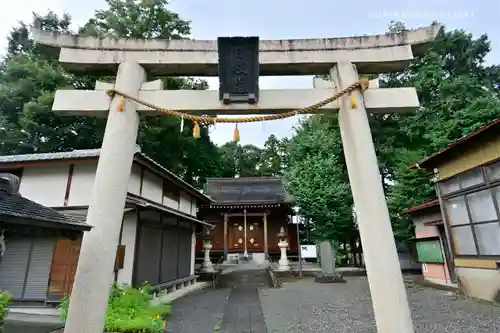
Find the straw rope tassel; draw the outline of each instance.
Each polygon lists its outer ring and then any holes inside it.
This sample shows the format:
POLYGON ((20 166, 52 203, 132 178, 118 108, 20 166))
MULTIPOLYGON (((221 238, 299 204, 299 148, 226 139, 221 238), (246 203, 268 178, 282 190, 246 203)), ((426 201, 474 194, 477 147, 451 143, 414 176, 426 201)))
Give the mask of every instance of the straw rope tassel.
POLYGON ((198 121, 194 121, 193 133, 193 137, 198 138, 200 137, 200 129, 198 121))
POLYGON ((350 104, 352 109, 356 109, 357 108, 357 104, 355 96, 351 93, 349 96, 350 104))
POLYGON ((124 97, 122 96, 120 96, 120 101, 117 107, 117 111, 119 112, 123 112, 124 110, 124 102, 125 104, 124 97))
POLYGON ((236 123, 233 135, 234 142, 239 142, 240 140, 240 135, 238 127, 238 126, 236 123))

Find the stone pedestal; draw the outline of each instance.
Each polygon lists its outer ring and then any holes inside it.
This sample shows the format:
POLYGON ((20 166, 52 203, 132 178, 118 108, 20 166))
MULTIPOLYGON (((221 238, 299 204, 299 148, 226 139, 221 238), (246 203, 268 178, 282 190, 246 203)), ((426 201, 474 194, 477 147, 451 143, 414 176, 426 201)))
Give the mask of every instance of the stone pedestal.
POLYGON ((287 259, 287 254, 286 252, 289 245, 287 239, 287 235, 283 227, 281 227, 280 232, 279 234, 278 232, 278 241, 279 239, 278 246, 280 249, 281 254, 279 262, 278 263, 279 265, 278 270, 281 271, 288 271, 291 269, 288 258, 287 259))
POLYGON ((322 272, 315 275, 314 280, 315 282, 320 283, 345 283, 346 281, 344 278, 342 273, 338 272, 337 272, 330 274, 326 274, 322 272))
POLYGON ((213 264, 212 263, 210 259, 210 251, 212 247, 212 243, 211 245, 210 241, 204 241, 203 247, 204 251, 204 259, 202 263, 201 271, 204 272, 208 273, 209 272, 214 272, 213 264))
POLYGON ((214 271, 213 265, 210 258, 210 251, 212 248, 210 231, 211 230, 207 229, 204 231, 203 240, 204 258, 200 271, 204 273, 213 273, 214 271))

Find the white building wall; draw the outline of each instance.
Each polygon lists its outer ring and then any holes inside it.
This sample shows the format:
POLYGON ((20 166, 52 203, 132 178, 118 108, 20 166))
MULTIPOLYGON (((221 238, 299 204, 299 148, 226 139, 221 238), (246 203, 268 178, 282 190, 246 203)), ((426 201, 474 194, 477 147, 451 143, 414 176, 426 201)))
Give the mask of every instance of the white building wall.
POLYGON ((163 198, 163 205, 174 209, 179 210, 179 202, 171 199, 165 196, 163 198))
POLYGON ((195 225, 193 225, 192 232, 192 241, 191 254, 191 258, 190 275, 194 275, 195 271, 195 265, 196 247, 196 240, 195 225))
POLYGON ((95 177, 97 166, 97 162, 93 163, 87 164, 75 164, 74 167, 71 183, 68 199, 67 206, 85 206, 89 205, 92 193, 95 177))
POLYGON ((60 207, 64 205, 64 201, 70 165, 69 163, 58 164, 35 166, 28 166, 24 168, 20 185, 20 194, 24 197, 46 206, 51 207, 60 207))
POLYGON ((160 204, 162 203, 163 195, 163 180, 159 177, 149 171, 145 170, 143 175, 142 190, 141 195, 145 198, 151 200, 160 204))
POLYGON ((197 204, 197 200, 196 198, 192 198, 191 201, 191 215, 196 216, 197 214, 198 205, 197 204))
POLYGON ((137 214, 134 210, 134 212, 129 212, 124 215, 122 232, 121 241, 120 245, 125 245, 125 250, 124 265, 122 270, 121 268, 118 272, 117 282, 120 284, 126 284, 131 285, 132 283, 134 260, 135 247, 136 243, 137 219, 137 214))
POLYGON ((179 210, 184 213, 192 215, 191 206, 191 196, 186 193, 182 191, 181 192, 180 197, 179 210))
POLYGON ((141 169, 138 165, 134 163, 132 167, 130 178, 129 177, 128 192, 129 192, 136 195, 140 195, 141 187, 141 169))

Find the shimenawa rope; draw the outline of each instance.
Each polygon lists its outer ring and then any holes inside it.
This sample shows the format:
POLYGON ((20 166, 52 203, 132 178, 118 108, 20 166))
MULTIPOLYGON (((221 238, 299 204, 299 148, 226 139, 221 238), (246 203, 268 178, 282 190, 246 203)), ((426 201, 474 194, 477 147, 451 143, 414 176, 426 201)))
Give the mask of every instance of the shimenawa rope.
MULTIPOLYGON (((349 94, 359 87, 363 91, 368 88, 368 79, 360 79, 360 80, 337 92, 334 95, 307 107, 272 115, 253 116, 229 118, 219 118, 208 116, 200 116, 178 111, 163 108, 115 89, 111 89, 107 91, 108 95, 112 97, 115 95, 120 95, 120 102, 117 107, 117 112, 123 112, 124 108, 124 99, 127 99, 152 109, 167 116, 173 116, 193 121, 193 136, 198 138, 200 132, 199 123, 211 124, 222 123, 235 123, 233 124, 277 120, 292 117, 301 114, 306 114, 315 113, 324 106, 336 100, 344 95, 349 94)), ((349 99, 351 108, 357 108, 357 103, 355 97, 351 94, 349 99)), ((236 125, 234 136, 235 141, 239 141, 239 131, 236 125)))

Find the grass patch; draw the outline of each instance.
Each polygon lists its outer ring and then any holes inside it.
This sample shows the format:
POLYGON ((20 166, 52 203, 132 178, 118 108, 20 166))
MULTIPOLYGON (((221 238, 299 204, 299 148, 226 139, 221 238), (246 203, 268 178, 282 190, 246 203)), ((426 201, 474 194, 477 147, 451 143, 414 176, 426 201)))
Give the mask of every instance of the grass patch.
POLYGON ((222 314, 220 315, 218 315, 217 318, 219 319, 216 325, 214 326, 213 331, 214 332, 219 332, 221 330, 223 321, 223 317, 224 315, 222 314))
POLYGON ((11 300, 11 295, 7 292, 1 292, 0 290, 0 332, 3 332, 3 324, 5 317, 7 313, 7 307, 11 300))
MULTIPOLYGON (((115 283, 112 288, 108 302, 108 309, 106 315, 104 330, 106 332, 129 333, 159 333, 163 332, 166 324, 166 320, 171 312, 171 304, 151 304, 152 295, 151 294, 151 286, 145 285, 139 288, 135 288, 128 286, 119 286, 115 283)), ((69 298, 65 297, 60 305, 60 309, 63 320, 65 321, 67 317, 69 304, 69 298)))

